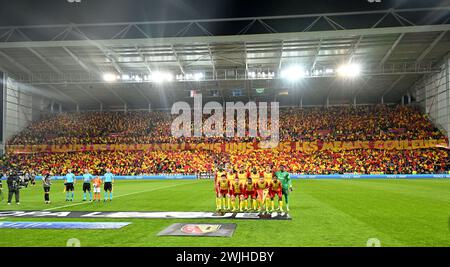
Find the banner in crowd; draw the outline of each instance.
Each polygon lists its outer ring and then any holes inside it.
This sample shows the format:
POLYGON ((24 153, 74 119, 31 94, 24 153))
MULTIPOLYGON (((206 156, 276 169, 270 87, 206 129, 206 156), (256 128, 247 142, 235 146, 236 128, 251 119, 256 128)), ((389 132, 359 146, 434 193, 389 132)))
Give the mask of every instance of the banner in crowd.
MULTIPOLYGON (((79 144, 57 145, 13 145, 7 146, 7 152, 15 154, 26 153, 40 153, 47 152, 51 153, 74 152, 111 151, 168 151, 191 150, 209 150, 219 152, 244 152, 259 149, 258 142, 250 142, 232 143, 187 143, 171 144, 167 143, 159 144, 101 144, 83 145, 79 144)), ((325 142, 321 141, 303 142, 281 142, 275 149, 282 151, 296 151, 309 152, 325 150, 339 151, 357 149, 376 149, 397 150, 414 149, 444 147, 448 147, 447 141, 443 139, 441 140, 393 140, 371 141, 341 141, 325 142)))

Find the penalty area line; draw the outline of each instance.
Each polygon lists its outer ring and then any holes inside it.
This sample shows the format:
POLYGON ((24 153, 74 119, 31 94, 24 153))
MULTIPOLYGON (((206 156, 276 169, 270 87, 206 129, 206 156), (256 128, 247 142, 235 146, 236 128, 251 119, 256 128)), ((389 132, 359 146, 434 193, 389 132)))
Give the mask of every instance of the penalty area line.
MULTIPOLYGON (((144 190, 130 193, 125 194, 114 197, 114 199, 126 196, 138 194, 148 192, 154 191, 162 189, 170 188, 182 185, 185 185, 197 183, 200 181, 196 181, 194 182, 186 183, 182 183, 173 185, 160 187, 154 188, 148 190, 144 190)), ((77 203, 60 206, 46 209, 42 210, 45 211, 49 211, 63 208, 68 207, 76 206, 86 204, 93 203, 89 201, 87 201, 85 202, 77 203)))

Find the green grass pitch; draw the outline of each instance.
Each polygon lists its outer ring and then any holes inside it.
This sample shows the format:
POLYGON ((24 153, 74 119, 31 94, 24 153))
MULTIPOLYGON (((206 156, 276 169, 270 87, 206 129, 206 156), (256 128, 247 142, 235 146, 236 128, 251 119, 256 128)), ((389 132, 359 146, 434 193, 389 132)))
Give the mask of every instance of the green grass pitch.
MULTIPOLYGON (((427 179, 419 180, 383 180, 379 179, 357 180, 327 180, 294 180, 294 191, 291 195, 291 215, 293 219, 289 221, 271 220, 208 220, 184 219, 111 219, 1 218, 10 221, 117 221, 132 222, 132 224, 121 229, 111 230, 57 230, 25 229, 0 229, 0 246, 65 246, 68 239, 73 238, 79 239, 82 246, 266 246, 366 246, 368 238, 378 238, 383 246, 450 246, 449 220, 450 208, 450 180, 427 179), (175 222, 233 222, 237 224, 237 229, 232 238, 200 237, 156 237, 158 232, 175 222)), ((51 194, 52 204, 44 205, 42 188, 38 186, 22 190, 21 206, 6 206, 6 200, 0 203, 0 210, 42 210, 51 208, 56 211, 210 211, 216 208, 212 188, 212 181, 198 180, 181 180, 147 181, 130 180, 115 182, 115 199, 110 203, 90 203, 82 202, 81 183, 76 184, 75 202, 65 203, 62 182, 54 182, 51 194)))

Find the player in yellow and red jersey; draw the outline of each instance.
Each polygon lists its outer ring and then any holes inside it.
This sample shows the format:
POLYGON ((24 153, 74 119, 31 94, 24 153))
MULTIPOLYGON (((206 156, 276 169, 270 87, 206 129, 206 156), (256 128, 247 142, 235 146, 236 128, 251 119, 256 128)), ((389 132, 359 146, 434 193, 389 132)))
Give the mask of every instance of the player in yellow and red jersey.
POLYGON ((254 184, 255 183, 258 181, 260 176, 261 176, 261 174, 257 169, 256 167, 253 167, 251 173, 250 171, 249 176, 252 180, 254 184))
POLYGON ((217 210, 226 210, 226 200, 228 196, 229 198, 230 188, 230 184, 228 180, 227 179, 226 174, 222 174, 218 182, 217 181, 218 195, 219 200, 218 203, 217 210))
MULTIPOLYGON (((227 169, 226 176, 227 174, 227 179, 230 183, 230 184, 234 182, 235 178, 237 177, 236 173, 231 165, 229 165, 227 169)), ((227 207, 229 211, 231 204, 231 198, 228 198, 227 201, 227 207)))
POLYGON ((274 173, 271 167, 269 166, 268 165, 263 173, 264 178, 268 183, 272 182, 272 178, 274 175, 274 173))
POLYGON ((236 202, 236 200, 239 200, 239 211, 242 212, 243 206, 244 195, 245 187, 245 183, 242 183, 240 182, 238 177, 235 177, 235 179, 231 184, 230 189, 230 193, 232 201, 233 212, 237 211, 236 202))
POLYGON ((245 182, 245 191, 244 195, 245 203, 245 210, 249 210, 249 205, 250 207, 250 209, 256 210, 257 206, 256 199, 257 194, 256 191, 256 184, 250 177, 247 180, 246 184, 245 182))
POLYGON ((275 196, 277 196, 278 200, 278 208, 277 210, 282 212, 283 210, 282 206, 283 202, 282 197, 282 189, 283 187, 281 181, 279 180, 278 179, 276 175, 274 175, 272 181, 269 185, 269 197, 271 201, 271 207, 270 212, 273 212, 275 204, 274 203, 275 196))
POLYGON ((264 178, 264 176, 260 176, 259 180, 256 183, 257 198, 258 202, 258 209, 260 213, 265 206, 265 202, 264 204, 266 198, 268 187, 269 189, 269 184, 264 178))
POLYGON ((223 166, 224 165, 220 164, 214 178, 214 187, 216 194, 216 207, 220 207, 221 205, 221 201, 222 201, 220 197, 219 196, 219 190, 218 183, 222 176, 222 175, 226 175, 226 173, 223 168, 223 166))
POLYGON ((237 173, 237 175, 239 179, 240 182, 244 182, 245 184, 245 182, 249 176, 249 172, 246 169, 244 165, 241 165, 240 169, 237 173))
MULTIPOLYGON (((268 165, 262 173, 263 176, 265 181, 266 181, 270 184, 272 181, 273 176, 275 176, 273 171, 271 167, 269 166, 268 165)), ((270 200, 268 197, 266 200, 266 207, 268 208, 270 204, 270 200)), ((265 193, 268 194, 268 191, 265 193)))

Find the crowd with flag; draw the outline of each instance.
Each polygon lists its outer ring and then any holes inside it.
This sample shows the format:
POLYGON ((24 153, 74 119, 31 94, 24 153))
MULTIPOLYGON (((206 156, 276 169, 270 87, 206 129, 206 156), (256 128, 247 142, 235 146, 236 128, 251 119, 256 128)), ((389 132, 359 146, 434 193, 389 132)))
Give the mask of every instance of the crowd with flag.
MULTIPOLYGON (((117 175, 135 175, 165 173, 178 173, 193 174, 203 172, 214 172, 218 163, 228 163, 236 167, 243 165, 263 168, 269 165, 275 168, 283 164, 292 173, 318 174, 353 173, 384 173, 388 174, 421 173, 445 173, 449 171, 449 154, 447 149, 442 147, 412 149, 380 149, 368 148, 364 149, 304 151, 285 151, 281 149, 256 149, 245 152, 235 151, 220 152, 212 150, 149 151, 142 150, 57 152, 31 153, 7 153, 4 159, 5 165, 39 173, 51 172, 55 174, 64 174, 70 168, 75 173, 83 173, 83 169, 89 169, 93 174, 102 173, 108 167, 117 175)), ((397 105, 377 105, 373 106, 354 106, 322 108, 286 108, 280 110, 280 141, 291 141, 304 142, 320 140, 325 142, 342 141, 409 140, 447 140, 444 134, 432 124, 429 118, 416 107, 397 105)), ((233 141, 256 141, 259 137, 228 138, 222 137, 192 137, 174 138, 170 133, 171 122, 175 116, 165 111, 143 111, 113 112, 79 112, 48 115, 32 123, 25 129, 10 139, 7 145, 78 144, 133 144, 186 143, 225 143, 233 141)))

